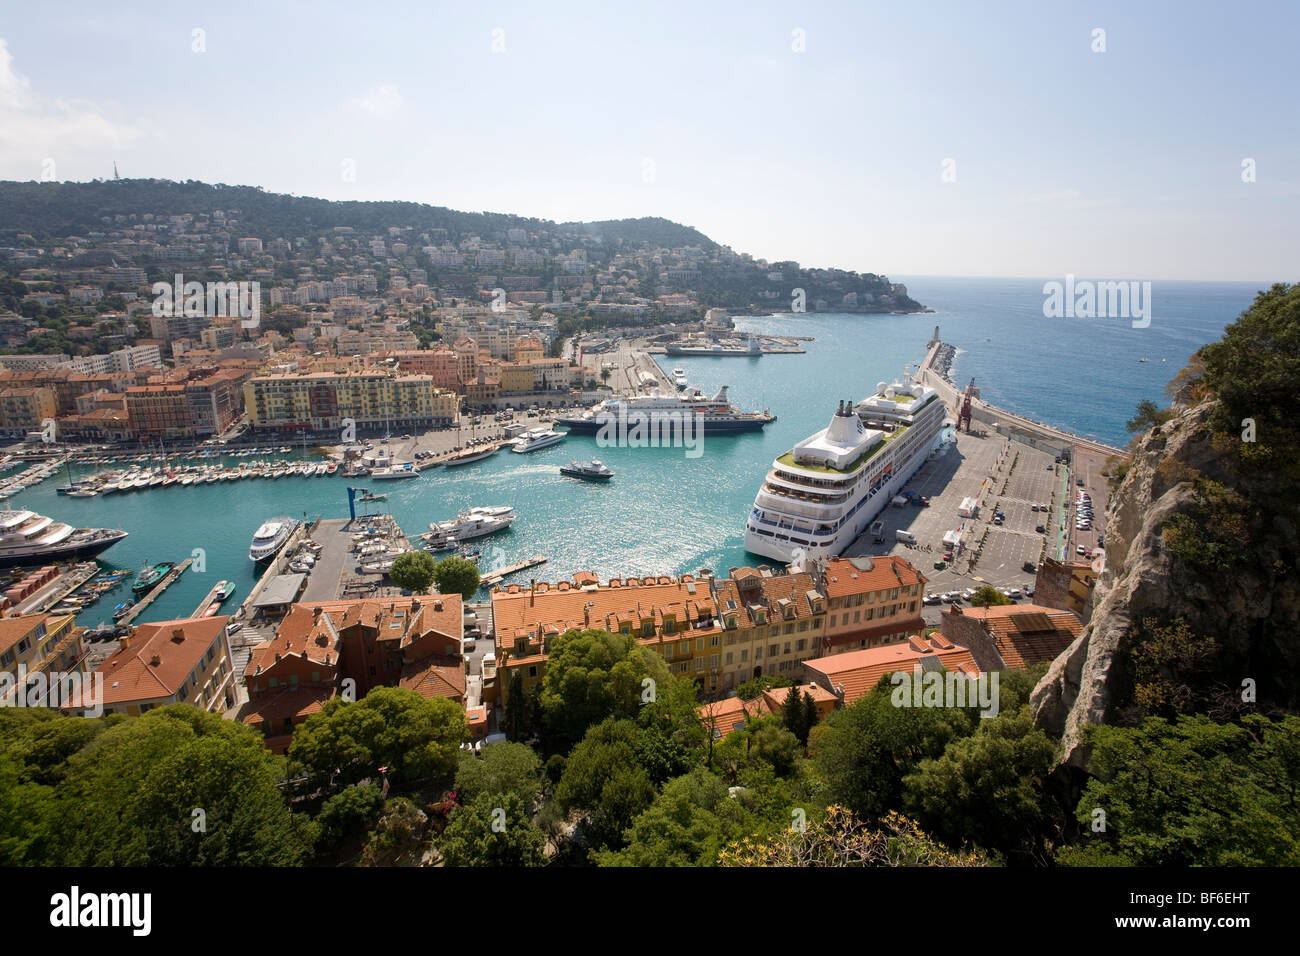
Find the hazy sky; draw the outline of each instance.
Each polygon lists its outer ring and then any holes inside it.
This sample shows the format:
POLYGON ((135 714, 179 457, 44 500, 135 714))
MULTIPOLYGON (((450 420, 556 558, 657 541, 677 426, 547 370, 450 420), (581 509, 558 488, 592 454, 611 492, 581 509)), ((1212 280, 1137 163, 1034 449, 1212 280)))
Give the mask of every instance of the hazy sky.
POLYGON ((1300 249, 1300 86, 1294 51, 1300 8, 1296 3, 842 3, 346 3, 306 2, 138 3, 125 13, 103 2, 7 4, 0 22, 0 179, 40 179, 51 158, 56 179, 111 177, 115 159, 123 176, 205 180, 336 199, 397 199, 566 220, 660 215, 698 228, 716 240, 767 259, 899 274, 1296 280, 1300 249), (1254 160, 1255 182, 1243 182, 1243 160, 1254 160))

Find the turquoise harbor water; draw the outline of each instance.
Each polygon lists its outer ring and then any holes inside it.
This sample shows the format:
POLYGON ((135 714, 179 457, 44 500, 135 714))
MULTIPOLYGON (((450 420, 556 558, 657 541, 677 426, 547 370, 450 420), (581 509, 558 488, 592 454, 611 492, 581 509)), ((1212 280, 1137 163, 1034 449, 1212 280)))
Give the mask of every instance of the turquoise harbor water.
MULTIPOLYGON (((1125 442, 1123 423, 1141 398, 1161 399, 1163 387, 1199 345, 1214 339, 1254 299, 1255 285, 1219 283, 1155 283, 1152 326, 1135 331, 1127 320, 1050 320, 1042 317, 1042 280, 921 279, 905 278, 912 296, 936 309, 937 315, 889 316, 805 315, 737 320, 740 329, 813 337, 804 355, 770 355, 757 358, 660 358, 665 366, 683 366, 693 384, 709 392, 726 383, 742 410, 769 409, 779 418, 763 432, 706 439, 701 457, 687 458, 683 449, 597 448, 595 436, 577 437, 530 455, 503 454, 460 469, 434 469, 411 481, 374 483, 389 499, 381 503, 411 536, 471 505, 513 504, 520 516, 511 530, 479 541, 485 572, 539 553, 550 563, 516 577, 554 580, 584 569, 607 575, 674 573, 757 562, 742 549, 744 522, 770 460, 827 423, 840 398, 860 399, 880 380, 892 381, 908 364, 921 362, 935 323, 945 340, 959 348, 952 379, 963 384, 974 375, 987 400, 1019 413, 1119 445, 1125 442), (561 463, 596 456, 617 473, 606 486, 567 479, 557 473, 561 463)), ((265 479, 137 491, 81 500, 55 495, 63 475, 21 493, 8 503, 79 525, 121 528, 131 535, 100 557, 103 563, 135 570, 146 561, 180 561, 203 548, 207 570, 186 573, 146 613, 150 621, 188 615, 218 579, 231 579, 239 586, 234 601, 241 601, 256 578, 246 548, 259 523, 273 515, 346 517, 348 479, 337 477, 265 479)), ((112 606, 129 594, 124 586, 79 617, 86 626, 110 619, 112 606)))

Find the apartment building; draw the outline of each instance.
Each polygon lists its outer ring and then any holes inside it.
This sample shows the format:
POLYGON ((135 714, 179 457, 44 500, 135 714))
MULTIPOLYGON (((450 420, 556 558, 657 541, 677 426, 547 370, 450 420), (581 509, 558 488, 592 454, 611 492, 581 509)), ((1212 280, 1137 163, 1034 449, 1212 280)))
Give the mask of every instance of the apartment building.
POLYGON ((187 315, 182 313, 174 315, 151 315, 150 320, 151 337, 167 344, 177 339, 189 338, 198 339, 202 331, 212 325, 212 318, 205 315, 187 315))
POLYGON ((244 405, 254 428, 271 430, 331 430, 340 428, 343 419, 349 418, 361 429, 377 427, 414 428, 448 427, 454 421, 457 411, 457 399, 454 393, 438 388, 431 376, 401 374, 388 369, 373 367, 332 372, 296 372, 253 377, 244 384, 244 405))
POLYGON ((117 650, 93 671, 103 676, 103 704, 105 713, 123 713, 134 716, 156 707, 185 702, 211 712, 222 713, 235 705, 237 699, 231 652, 225 628, 229 618, 219 615, 205 618, 193 618, 141 624, 128 636, 121 639, 117 650))
POLYGON ((41 429, 43 421, 54 417, 57 406, 53 389, 46 387, 9 387, 0 389, 0 430, 15 435, 41 429))
POLYGON ((809 573, 787 575, 746 568, 734 570, 731 578, 721 580, 690 575, 612 578, 602 586, 594 574, 578 573, 571 582, 515 584, 491 593, 500 693, 508 697, 511 675, 518 673, 525 689, 541 681, 554 639, 567 631, 597 628, 629 635, 661 655, 673 673, 694 678, 706 692, 726 692, 758 674, 795 674, 802 659, 818 655, 826 603, 809 573))
POLYGON ((254 647, 243 676, 249 699, 238 714, 241 721, 262 731, 271 750, 286 750, 294 729, 331 699, 346 693, 358 701, 376 686, 404 686, 428 698, 443 696, 464 707, 466 686, 462 653, 463 609, 460 595, 437 595, 388 600, 371 600, 301 603, 291 606, 271 639, 254 647))
MULTIPOLYGON (((19 674, 46 676, 46 687, 50 673, 67 674, 85 671, 85 653, 82 641, 83 628, 75 627, 75 616, 44 613, 0 619, 0 671, 11 675, 16 685, 19 674)), ((15 686, 0 697, 0 707, 11 704, 19 688, 15 686)))
POLYGON ((133 437, 143 441, 162 439, 189 439, 198 435, 191 401, 184 384, 171 383, 133 386, 126 390, 126 409, 133 437))
POLYGON ((896 643, 925 633, 925 624, 921 615, 924 586, 928 579, 902 557, 886 556, 829 559, 819 565, 819 579, 828 599, 828 616, 823 645, 825 652, 832 654, 896 643))

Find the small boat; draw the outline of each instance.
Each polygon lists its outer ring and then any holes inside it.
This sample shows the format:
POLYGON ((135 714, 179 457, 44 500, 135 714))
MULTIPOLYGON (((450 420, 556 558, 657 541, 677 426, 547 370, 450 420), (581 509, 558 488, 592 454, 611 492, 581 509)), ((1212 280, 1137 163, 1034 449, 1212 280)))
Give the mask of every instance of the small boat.
POLYGON ((560 466, 560 474, 567 476, 595 482, 607 482, 615 474, 598 459, 593 459, 589 462, 579 462, 571 459, 569 466, 560 466))
POLYGON ((201 617, 211 617, 217 614, 220 608, 220 602, 214 601, 206 608, 201 617))
POLYGON ((360 501, 366 502, 386 500, 387 496, 386 494, 373 494, 367 493, 359 498, 360 501))
POLYGON ((135 601, 126 601, 116 606, 113 613, 113 620, 116 621, 127 615, 134 606, 135 601))

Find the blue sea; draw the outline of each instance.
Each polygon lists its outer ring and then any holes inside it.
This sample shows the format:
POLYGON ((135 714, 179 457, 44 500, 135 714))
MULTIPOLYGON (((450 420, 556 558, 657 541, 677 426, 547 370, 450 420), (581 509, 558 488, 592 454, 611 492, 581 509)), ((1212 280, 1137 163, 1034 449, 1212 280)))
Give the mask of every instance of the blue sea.
MULTIPOLYGON (((1200 345, 1216 339, 1260 291, 1251 283, 1155 282, 1150 327, 1135 330, 1126 319, 1048 319, 1043 317, 1043 280, 893 277, 936 313, 900 316, 809 314, 737 319, 739 330, 812 337, 805 354, 736 358, 661 358, 666 366, 683 366, 693 384, 710 393, 725 383, 735 404, 746 410, 768 409, 779 418, 763 432, 708 438, 699 457, 687 457, 681 448, 597 448, 595 436, 577 436, 528 456, 505 452, 464 469, 433 469, 412 481, 382 483, 388 509, 411 536, 471 505, 513 504, 520 516, 511 530, 480 541, 485 572, 540 553, 550 562, 518 577, 557 580, 588 569, 602 576, 692 572, 705 565, 724 574, 729 567, 760 562, 743 550, 743 525, 770 462, 808 434, 826 425, 840 399, 858 399, 921 361, 935 324, 943 340, 958 348, 951 378, 962 387, 973 377, 987 402, 1117 446, 1127 441, 1124 423, 1141 399, 1163 400, 1163 387, 1200 345), (595 456, 617 473, 606 486, 561 477, 559 465, 595 456)), ((137 569, 146 561, 182 560, 202 548, 207 570, 188 573, 152 606, 148 620, 187 616, 218 579, 234 580, 241 601, 255 579, 246 548, 260 522, 275 515, 347 517, 347 478, 256 480, 148 490, 80 500, 55 495, 60 476, 19 494, 10 503, 79 525, 122 528, 130 536, 102 555, 102 564, 137 569)), ((109 619, 112 606, 129 596, 125 586, 79 618, 87 626, 109 619)))

